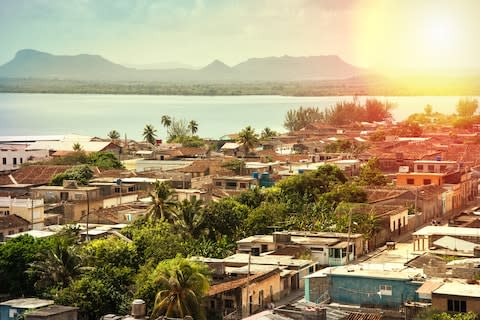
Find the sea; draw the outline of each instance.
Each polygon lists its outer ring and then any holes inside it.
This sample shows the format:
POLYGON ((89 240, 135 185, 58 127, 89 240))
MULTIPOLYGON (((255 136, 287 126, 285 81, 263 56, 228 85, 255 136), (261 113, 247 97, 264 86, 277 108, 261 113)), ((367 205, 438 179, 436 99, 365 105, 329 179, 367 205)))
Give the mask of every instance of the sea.
MULTIPOLYGON (((198 135, 204 138, 217 139, 227 134, 239 132, 243 128, 250 125, 258 132, 268 127, 279 132, 284 132, 283 121, 288 110, 301 107, 316 107, 323 109, 332 106, 341 101, 350 101, 354 98, 349 96, 296 97, 288 96, 190 96, 136 95, 72 94, 52 94, 0 93, 0 135, 27 135, 76 134, 106 137, 108 132, 115 129, 120 133, 122 138, 141 139, 144 126, 151 123, 157 130, 158 139, 165 139, 167 130, 161 125, 161 116, 167 115, 176 119, 195 120, 198 124, 198 135)), ((355 97, 362 103, 368 98, 376 98, 382 101, 393 102, 396 106, 392 112, 395 120, 401 121, 413 113, 422 112, 427 103, 432 105, 434 111, 450 114, 455 113, 455 106, 461 97, 449 96, 410 96, 366 97, 355 97)))

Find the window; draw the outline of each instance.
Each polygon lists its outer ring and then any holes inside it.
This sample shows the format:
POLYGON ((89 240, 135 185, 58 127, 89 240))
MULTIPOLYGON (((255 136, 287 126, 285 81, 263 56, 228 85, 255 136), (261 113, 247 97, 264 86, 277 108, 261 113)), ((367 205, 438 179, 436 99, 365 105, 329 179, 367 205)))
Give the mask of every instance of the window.
POLYGON ((116 193, 120 193, 121 191, 120 187, 115 187, 115 188, 114 192, 116 193))
POLYGON ((381 295, 385 295, 390 296, 392 295, 392 286, 388 285, 380 285, 380 286, 379 290, 381 295))
POLYGON ((268 250, 268 245, 262 244, 261 247, 261 251, 263 252, 267 252, 268 250))
POLYGON ((447 309, 448 311, 457 312, 467 312, 466 307, 466 301, 464 300, 458 300, 448 299, 447 305, 447 309))
POLYGON ((226 183, 226 187, 229 188, 235 188, 237 187, 237 183, 234 181, 227 181, 226 183))
POLYGON ((9 236, 10 235, 14 234, 14 232, 15 231, 11 230, 9 231, 8 232, 9 236))
POLYGON ((243 189, 247 188, 247 184, 245 183, 240 183, 240 188, 243 189))
POLYGON ((7 164, 7 159, 8 158, 4 157, 2 159, 2 164, 5 165, 7 164))
POLYGON ((419 171, 423 171, 424 167, 423 165, 417 165, 417 170, 419 171))
POLYGON ((197 196, 195 195, 191 195, 190 197, 190 201, 194 201, 197 200, 197 196))
POLYGON ((434 172, 435 170, 435 166, 433 165, 428 165, 428 171, 430 172, 434 172))
POLYGON ((17 165, 17 159, 15 156, 13 159, 13 165, 17 165))
POLYGON ((24 230, 25 229, 21 228, 20 227, 19 232, 23 232, 24 230))
POLYGON ((423 182, 424 185, 428 185, 432 184, 432 180, 430 179, 424 179, 423 182))
POLYGON ((4 234, 0 232, 0 242, 3 242, 4 240, 4 234))
POLYGON ((324 248, 316 247, 311 247, 311 249, 310 247, 311 251, 315 251, 322 252, 324 251, 324 248))
POLYGON ((412 185, 414 184, 414 179, 412 178, 407 178, 407 184, 412 185))
POLYGON ((215 300, 210 300, 210 309, 215 309, 215 300))
POLYGON ((225 299, 224 301, 225 305, 225 308, 234 308, 234 305, 233 300, 229 299, 225 299))
POLYGON ((23 158, 20 158, 20 164, 23 164, 23 158))
POLYGON ((220 187, 222 186, 222 182, 220 181, 216 181, 215 184, 215 186, 220 187))

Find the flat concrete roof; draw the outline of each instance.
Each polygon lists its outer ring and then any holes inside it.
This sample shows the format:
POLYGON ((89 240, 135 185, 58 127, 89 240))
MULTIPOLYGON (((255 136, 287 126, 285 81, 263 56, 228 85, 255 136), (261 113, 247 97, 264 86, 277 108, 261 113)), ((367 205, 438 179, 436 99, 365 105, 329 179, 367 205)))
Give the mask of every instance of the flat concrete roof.
POLYGON ((61 314, 67 312, 77 310, 80 308, 75 307, 59 305, 48 305, 50 306, 43 307, 39 309, 35 310, 29 312, 27 318, 31 316, 37 316, 44 317, 61 314))
POLYGON ((34 309, 54 304, 54 300, 49 300, 34 298, 18 298, 20 299, 16 299, 10 300, 0 303, 0 305, 4 305, 9 306, 12 308, 30 309, 34 309))
POLYGON ((423 274, 423 270, 405 267, 403 264, 394 263, 388 264, 370 264, 362 264, 325 268, 307 276, 304 278, 311 278, 324 277, 328 275, 339 275, 357 277, 402 280, 407 280, 412 279, 416 276, 423 274))
POLYGON ((30 230, 26 231, 10 235, 6 235, 5 238, 9 239, 18 237, 24 235, 29 235, 35 238, 39 238, 48 237, 56 234, 56 232, 47 231, 39 230, 30 230))
POLYGON ((468 284, 457 282, 447 282, 437 289, 433 291, 434 294, 451 295, 457 296, 474 297, 480 298, 480 285, 476 284, 468 284))
POLYGON ((49 190, 68 191, 87 191, 100 190, 99 187, 81 186, 76 187, 78 188, 65 188, 62 186, 42 186, 38 187, 30 188, 33 190, 49 190))
MULTIPOLYGON (((263 256, 251 256, 250 261, 251 264, 267 265, 286 266, 301 267, 309 265, 314 262, 310 260, 296 259, 291 256, 275 255, 265 255, 263 256)), ((249 260, 249 254, 243 253, 238 253, 224 259, 224 263, 237 263, 248 264, 249 260)))
POLYGON ((433 235, 446 236, 454 236, 452 237, 459 236, 480 237, 480 228, 457 227, 437 226, 427 226, 413 233, 412 235, 417 236, 429 236, 433 235))

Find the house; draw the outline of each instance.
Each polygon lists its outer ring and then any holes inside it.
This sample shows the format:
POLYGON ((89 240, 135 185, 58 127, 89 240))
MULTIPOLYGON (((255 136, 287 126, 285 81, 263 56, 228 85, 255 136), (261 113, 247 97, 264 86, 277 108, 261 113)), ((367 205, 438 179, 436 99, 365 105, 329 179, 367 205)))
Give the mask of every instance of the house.
POLYGON ((459 282, 455 282, 446 282, 437 289, 432 292, 432 307, 441 312, 469 312, 480 313, 480 285, 476 284, 468 284, 459 282))
POLYGON ((57 174, 62 173, 73 167, 72 166, 52 165, 28 165, 21 168, 8 175, 0 175, 0 186, 11 185, 41 185, 49 183, 53 177, 57 174))
POLYGON ((213 187, 224 191, 237 193, 248 190, 257 185, 257 181, 255 178, 248 176, 218 176, 212 178, 213 183, 213 187))
POLYGON ((260 311, 265 309, 268 304, 278 301, 280 298, 280 278, 281 270, 274 266, 269 271, 261 272, 257 272, 251 275, 222 279, 214 279, 214 283, 210 287, 206 295, 205 301, 207 313, 221 315, 225 316, 233 314, 239 319, 260 311))
POLYGON ((0 197, 0 216, 16 215, 24 220, 29 221, 32 226, 33 224, 33 229, 38 230, 42 229, 44 225, 45 214, 44 213, 44 200, 38 197, 35 199, 13 198, 9 196, 7 197, 0 197))
POLYGON ((24 163, 34 160, 38 161, 47 159, 49 156, 48 150, 41 150, 27 151, 26 149, 27 145, 17 144, 0 144, 0 172, 5 171, 9 171, 17 169, 24 163))
POLYGON ((64 222, 68 223, 73 222, 80 221, 82 217, 87 215, 91 212, 103 208, 103 198, 100 194, 100 188, 91 186, 78 186, 75 181, 65 180, 63 186, 46 186, 36 187, 31 189, 34 197, 44 199, 45 203, 61 203, 64 208, 64 222))
POLYGON ((78 308, 69 306, 57 305, 50 305, 45 307, 44 307, 31 311, 26 314, 26 320, 78 320, 78 308))
POLYGON ((4 215, 0 215, 0 242, 4 241, 6 235, 11 235, 28 230, 31 226, 30 222, 14 214, 4 215))
POLYGON ((480 245, 480 229, 476 228, 439 226, 426 226, 412 234, 413 240, 413 251, 429 251, 434 250, 441 246, 448 250, 442 253, 449 255, 455 255, 474 256, 474 244, 480 245), (466 250, 462 249, 465 245, 469 246, 466 250), (439 240, 443 240, 439 244, 439 240))
POLYGON ((174 189, 174 192, 173 199, 178 201, 180 202, 186 200, 191 201, 196 200, 200 200, 205 203, 210 201, 211 199, 211 193, 208 192, 204 190, 194 189, 174 189))
POLYGON ((36 141, 28 145, 26 149, 27 151, 44 150, 55 156, 63 156, 74 151, 74 145, 80 145, 81 149, 82 150, 87 153, 96 152, 110 152, 119 157, 121 147, 110 141, 101 141, 98 138, 94 137, 75 135, 65 135, 59 140, 52 140, 36 141))
POLYGON ((305 277, 305 299, 310 302, 317 303, 329 298, 331 302, 371 308, 392 308, 399 309, 407 301, 418 301, 417 289, 423 284, 424 280, 421 269, 413 269, 405 267, 402 265, 391 265, 391 266, 368 264, 360 264, 327 268, 305 277))
POLYGON ((15 320, 19 318, 19 316, 26 312, 26 311, 33 310, 55 304, 53 300, 47 300, 35 298, 20 298, 6 301, 0 303, 0 320, 15 320))
POLYGON ((241 151, 243 149, 241 144, 234 142, 226 142, 220 149, 220 151, 224 153, 225 156, 231 156, 235 157, 243 155, 244 153, 245 152, 241 151))
POLYGON ((354 234, 325 232, 280 231, 282 232, 275 232, 271 235, 256 235, 237 241, 237 252, 242 253, 250 253, 254 256, 258 256, 265 253, 299 255, 306 250, 310 252, 312 260, 316 261, 320 265, 328 265, 332 266, 345 264, 362 255, 364 251, 362 234, 354 234))

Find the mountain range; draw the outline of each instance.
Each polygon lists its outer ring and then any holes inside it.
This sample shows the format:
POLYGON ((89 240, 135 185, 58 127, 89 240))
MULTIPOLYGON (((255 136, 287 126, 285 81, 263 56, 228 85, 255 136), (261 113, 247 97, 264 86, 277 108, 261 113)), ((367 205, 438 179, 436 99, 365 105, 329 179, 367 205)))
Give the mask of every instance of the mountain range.
POLYGON ((25 49, 17 52, 14 58, 0 67, 0 78, 76 80, 93 81, 146 81, 179 82, 184 81, 199 82, 203 81, 214 82, 246 82, 251 81, 274 82, 312 80, 328 80, 343 79, 363 75, 367 70, 349 64, 336 55, 331 55, 300 57, 283 56, 279 57, 251 58, 234 66, 229 66, 217 59, 201 69, 178 68, 172 69, 137 69, 114 63, 98 55, 83 54, 70 56, 66 55, 55 55, 30 49, 25 49))

